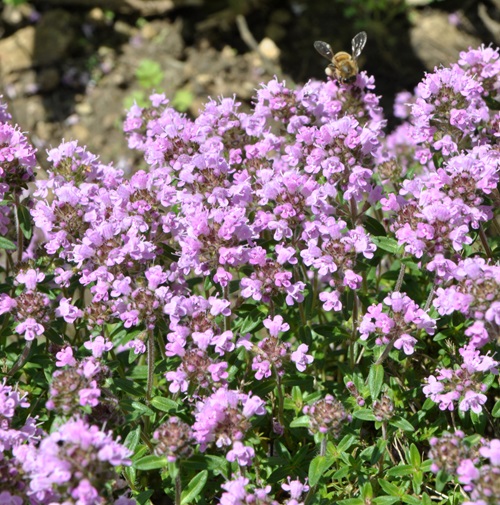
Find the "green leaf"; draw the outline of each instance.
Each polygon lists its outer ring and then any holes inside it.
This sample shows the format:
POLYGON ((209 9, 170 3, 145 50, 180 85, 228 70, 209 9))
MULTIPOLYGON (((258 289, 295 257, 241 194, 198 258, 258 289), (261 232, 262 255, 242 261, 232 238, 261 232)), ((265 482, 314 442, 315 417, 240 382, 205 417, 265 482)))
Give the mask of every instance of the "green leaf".
POLYGON ((397 466, 389 469, 385 474, 387 476, 406 476, 410 474, 413 470, 413 469, 412 465, 399 465, 397 466))
POLYGON ((32 235, 32 222, 30 213, 28 209, 23 205, 18 206, 18 215, 19 225, 22 232, 24 236, 27 240, 30 240, 32 235))
POLYGON ((134 430, 130 431, 125 439, 124 444, 126 447, 132 451, 134 451, 138 444, 140 440, 140 427, 138 427, 134 430))
POLYGON ((410 505, 422 505, 422 503, 421 499, 415 496, 409 495, 403 495, 402 500, 404 503, 408 503, 410 505))
POLYGON ((138 470, 148 471, 151 470, 159 469, 163 468, 167 466, 168 462, 165 456, 149 455, 144 457, 133 463, 134 468, 138 470))
POLYGON ((309 472, 308 476, 310 485, 315 486, 319 481, 321 477, 328 468, 333 464, 334 460, 329 458, 328 459, 324 456, 316 456, 311 462, 309 468, 309 472))
POLYGON ((291 421, 290 426, 292 428, 297 428, 301 427, 305 428, 309 428, 310 424, 310 421, 309 416, 305 415, 291 421))
POLYGON ((492 410, 492 413, 491 413, 493 417, 500 417, 500 400, 498 400, 495 404, 492 410))
POLYGON ((293 402, 297 405, 301 405, 303 402, 303 398, 301 389, 297 386, 293 386, 292 389, 291 394, 293 402))
POLYGON ((366 215, 363 218, 363 223, 366 231, 373 236, 386 236, 387 233, 384 227, 380 221, 376 219, 366 215))
POLYGON ((371 240, 380 249, 395 255, 400 255, 403 249, 396 240, 390 237, 371 236, 371 240))
POLYGON ((377 479, 381 487, 388 495, 398 497, 398 499, 401 494, 401 491, 397 486, 386 480, 381 479, 377 479))
POLYGON ((136 496, 135 494, 134 497, 138 505, 151 505, 151 503, 148 499, 154 494, 154 490, 146 490, 148 491, 143 491, 139 492, 136 496))
POLYGON ((412 487, 415 494, 418 495, 421 493, 421 488, 423 481, 423 472, 420 470, 416 471, 413 471, 412 476, 412 487))
POLYGON ((391 505, 400 501, 400 497, 390 496, 379 496, 381 497, 374 498, 372 501, 373 504, 378 505, 391 505))
POLYGON ((500 101, 496 100, 496 99, 489 95, 488 95, 483 98, 485 101, 488 107, 492 110, 500 110, 500 101))
POLYGON ((361 498, 350 498, 348 499, 341 500, 335 503, 337 503, 337 505, 365 505, 365 501, 361 498))
POLYGON ((384 377, 384 370, 382 365, 373 364, 370 368, 368 379, 368 385, 371 396, 373 400, 376 400, 381 391, 384 377))
POLYGON ((433 462, 431 461, 433 460, 426 460, 421 464, 421 468, 420 469, 424 472, 430 472, 431 470, 430 471, 433 462))
POLYGON ((361 495, 365 502, 367 502, 367 500, 371 500, 373 497, 373 488, 370 482, 368 480, 362 487, 361 491, 361 495))
POLYGON ((125 476, 129 482, 135 482, 137 476, 137 472, 135 468, 132 466, 126 466, 122 468, 122 471, 125 476))
POLYGON ((137 411, 141 412, 144 415, 149 417, 154 415, 154 411, 144 404, 140 402, 134 400, 131 404, 133 408, 137 411))
POLYGON ((470 417, 473 424, 476 432, 479 433, 483 434, 484 432, 487 419, 485 414, 483 410, 478 414, 472 411, 470 411, 470 417))
POLYGON ((360 409, 354 412, 353 413, 353 417, 358 419, 370 421, 376 421, 376 419, 372 411, 369 409, 363 408, 365 409, 360 409))
POLYGON ((143 389, 139 388, 134 382, 127 379, 122 379, 117 377, 113 379, 113 383, 117 388, 119 390, 123 392, 128 395, 137 396, 142 396, 144 392, 143 389))
POLYGON ((259 310, 255 310, 248 314, 245 318, 241 323, 240 330, 241 334, 251 333, 255 328, 261 324, 261 318, 262 314, 259 310))
POLYGON ((346 477, 351 473, 351 469, 350 467, 346 465, 347 466, 343 466, 332 475, 332 481, 339 481, 346 477))
POLYGON ((356 442, 357 438, 353 435, 345 435, 340 441, 337 446, 337 450, 340 452, 344 452, 347 450, 356 442))
POLYGON ((157 87, 161 82, 163 78, 163 72, 159 63, 153 60, 149 59, 145 59, 140 62, 138 67, 135 72, 135 75, 139 82, 142 87, 146 88, 150 88, 157 87))
POLYGON ((16 249, 16 245, 11 241, 4 237, 0 236, 0 249, 10 250, 14 250, 16 249))
POLYGON ((444 489, 446 485, 451 479, 451 478, 445 471, 441 470, 439 470, 437 474, 435 479, 436 481, 436 490, 441 493, 444 489))
POLYGON ((205 485, 207 481, 208 475, 208 470, 204 470, 197 474, 189 483, 187 487, 181 496, 181 505, 186 505, 190 503, 199 496, 205 485))
POLYGON ((170 399, 158 396, 154 397, 151 401, 151 405, 157 409, 164 412, 176 411, 178 407, 177 403, 174 401, 170 399))
POLYGON ((392 426, 398 427, 404 431, 414 431, 415 429, 412 424, 403 418, 399 416, 395 416, 390 420, 389 424, 392 426))
POLYGON ((174 108, 180 112, 186 112, 192 104, 194 99, 193 93, 187 89, 180 89, 176 91, 176 92, 172 100, 171 104, 174 108))
POLYGON ((427 493, 423 493, 422 496, 422 505, 431 505, 431 500, 428 494, 427 493))
POLYGON ((409 451, 410 457, 409 459, 415 470, 416 470, 420 469, 421 461, 421 456, 416 446, 412 443, 410 446, 410 450, 409 451))

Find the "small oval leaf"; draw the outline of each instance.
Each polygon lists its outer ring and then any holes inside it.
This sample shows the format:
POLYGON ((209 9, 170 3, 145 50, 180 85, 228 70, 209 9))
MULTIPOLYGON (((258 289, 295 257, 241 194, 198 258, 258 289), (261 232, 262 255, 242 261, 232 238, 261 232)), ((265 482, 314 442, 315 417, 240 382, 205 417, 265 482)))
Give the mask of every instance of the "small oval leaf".
POLYGON ((160 469, 166 467, 168 463, 166 457, 153 455, 149 455, 144 457, 133 463, 134 468, 145 471, 150 470, 160 469))
POLYGON ((208 470, 204 470, 197 474, 189 483, 187 487, 181 496, 181 505, 187 505, 199 496, 205 485, 207 481, 208 475, 208 470))
POLYGON ((371 366, 368 377, 368 384, 371 396, 373 400, 376 400, 381 391, 384 377, 384 370, 381 364, 375 364, 371 366))
POLYGON ((176 411, 178 407, 177 403, 174 401, 170 399, 158 396, 154 397, 151 401, 151 405, 157 409, 164 412, 176 411))

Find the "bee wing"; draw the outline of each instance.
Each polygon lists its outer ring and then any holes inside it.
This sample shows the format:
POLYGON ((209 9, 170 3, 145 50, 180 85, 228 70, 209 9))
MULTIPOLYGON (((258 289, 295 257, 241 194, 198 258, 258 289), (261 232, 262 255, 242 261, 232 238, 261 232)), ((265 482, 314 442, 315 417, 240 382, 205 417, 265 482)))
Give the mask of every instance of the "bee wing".
POLYGON ((321 41, 316 41, 315 43, 314 41, 314 46, 318 53, 327 59, 331 62, 333 58, 334 55, 331 47, 328 43, 321 41))
POLYGON ((365 45, 367 40, 367 36, 366 32, 363 31, 354 36, 352 40, 352 58, 357 59, 361 53, 365 45))

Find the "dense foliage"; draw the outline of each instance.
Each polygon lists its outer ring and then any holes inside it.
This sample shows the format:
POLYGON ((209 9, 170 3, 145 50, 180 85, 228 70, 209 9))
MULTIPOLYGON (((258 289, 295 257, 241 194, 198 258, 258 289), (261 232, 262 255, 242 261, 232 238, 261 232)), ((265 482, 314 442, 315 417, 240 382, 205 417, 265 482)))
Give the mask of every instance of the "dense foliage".
POLYGON ((500 501, 500 413, 498 365, 500 310, 498 224, 500 58, 497 50, 483 47, 463 53, 458 63, 426 75, 413 94, 400 94, 395 111, 405 121, 388 137, 372 78, 361 72, 353 86, 314 81, 295 91, 275 79, 258 89, 252 113, 241 112, 235 99, 210 100, 194 122, 173 109, 162 94, 154 94, 148 108, 132 106, 124 125, 131 149, 142 151, 148 168, 128 177, 72 141, 48 151, 49 179, 34 179, 35 153, 3 107, 0 111, 0 229, 4 260, 0 300, 2 369, 6 377, 0 385, 0 504, 131 504, 135 503, 260 504, 427 505, 431 503, 491 505, 500 501), (25 190, 35 180, 36 190, 25 190))

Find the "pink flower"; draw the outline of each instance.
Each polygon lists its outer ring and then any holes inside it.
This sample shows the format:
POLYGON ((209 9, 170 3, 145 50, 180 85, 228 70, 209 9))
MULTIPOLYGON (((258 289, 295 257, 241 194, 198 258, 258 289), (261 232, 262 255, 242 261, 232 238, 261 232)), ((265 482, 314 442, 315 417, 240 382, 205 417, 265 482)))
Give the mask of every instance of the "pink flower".
POLYGON ((291 354, 291 360, 295 363, 297 368, 300 372, 304 372, 309 364, 311 364, 314 360, 313 355, 307 355, 308 347, 306 344, 300 344, 296 351, 291 354))
POLYGON ((244 446, 240 441, 235 441, 231 450, 227 453, 226 458, 229 462, 237 461, 239 466, 249 466, 252 462, 255 452, 253 448, 248 446, 244 446))
POLYGON ((56 355, 57 360, 55 365, 58 367, 68 366, 72 367, 76 366, 77 362, 73 355, 73 350, 70 345, 66 346, 60 351, 56 355))
POLYGON ((41 324, 37 323, 35 319, 29 318, 24 321, 20 323, 16 326, 15 331, 20 334, 24 334, 25 339, 28 341, 32 340, 44 333, 45 329, 41 324))

